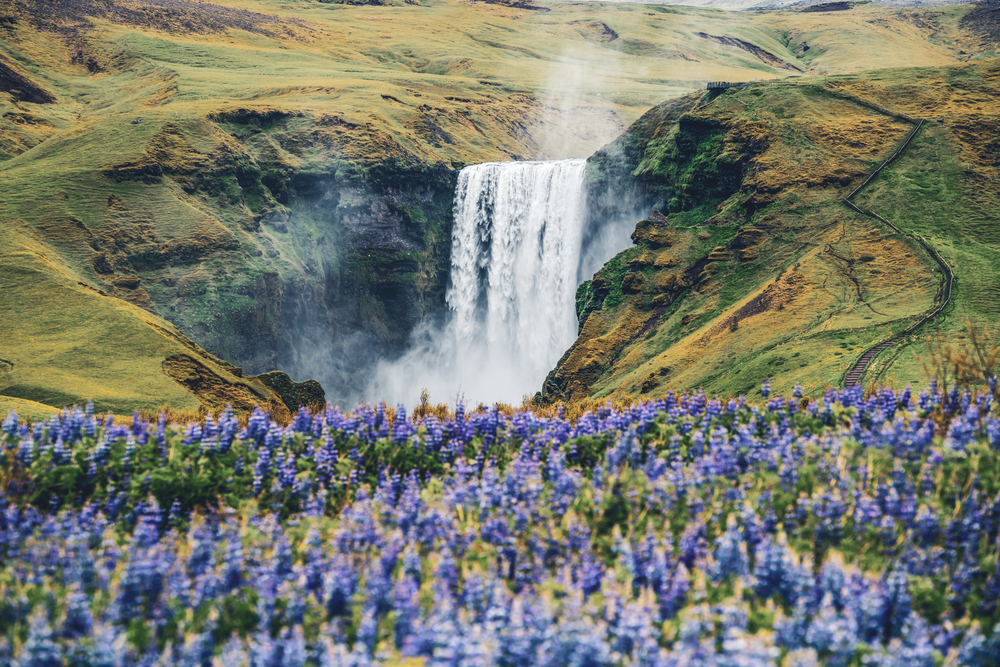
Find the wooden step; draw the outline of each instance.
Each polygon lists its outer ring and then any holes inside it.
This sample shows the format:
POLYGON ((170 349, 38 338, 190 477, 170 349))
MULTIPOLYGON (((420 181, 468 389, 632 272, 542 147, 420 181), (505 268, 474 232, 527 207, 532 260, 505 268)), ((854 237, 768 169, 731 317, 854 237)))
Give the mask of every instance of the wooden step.
POLYGON ((858 360, 845 377, 844 382, 845 387, 856 386, 872 359, 880 352, 898 342, 901 339, 897 338, 884 342, 865 352, 858 360))

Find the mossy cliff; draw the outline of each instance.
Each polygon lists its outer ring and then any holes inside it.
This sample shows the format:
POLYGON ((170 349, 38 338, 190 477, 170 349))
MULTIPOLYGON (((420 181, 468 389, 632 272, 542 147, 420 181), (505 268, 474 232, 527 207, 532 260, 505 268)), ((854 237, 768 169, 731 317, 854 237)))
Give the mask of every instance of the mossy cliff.
MULTIPOLYGON (((790 392, 797 383, 814 392, 839 381, 864 350, 907 329, 942 300, 943 278, 938 266, 916 241, 840 202, 881 162, 894 154, 919 117, 930 119, 903 153, 859 194, 860 205, 927 239, 954 269, 957 285, 948 308, 933 321, 947 337, 960 340, 965 322, 996 324, 1000 301, 995 299, 996 231, 988 222, 1000 199, 995 145, 985 138, 1000 119, 997 59, 948 68, 876 71, 850 76, 756 84, 684 97, 654 108, 588 162, 593 229, 599 228, 619 204, 640 213, 631 248, 617 255, 578 289, 580 336, 546 380, 541 397, 545 401, 660 393, 669 388, 701 387, 725 395, 756 392, 763 378, 774 377, 776 390, 790 392)), ((926 352, 926 328, 883 353, 869 371, 870 379, 916 383, 926 352)))
MULTIPOLYGON (((239 108, 201 118, 172 120, 145 117, 134 127, 137 146, 126 159, 104 164, 86 176, 93 187, 82 191, 66 181, 58 188, 63 194, 41 211, 31 211, 22 198, 20 220, 79 276, 79 282, 165 318, 217 358, 234 360, 251 375, 282 367, 297 378, 319 378, 332 401, 346 401, 376 349, 384 355, 404 346, 411 326, 442 303, 447 276, 454 169, 393 157, 361 165, 338 159, 335 143, 340 126, 328 119, 268 108, 239 108)), ((3 390, 8 395, 37 399, 35 392, 18 383, 3 390)))
POLYGON ((729 136, 730 144, 724 147, 727 127, 711 116, 690 113, 706 96, 702 93, 693 93, 657 106, 645 114, 614 142, 596 152, 588 161, 588 203, 591 226, 599 226, 603 220, 630 211, 643 215, 653 210, 676 214, 700 223, 704 218, 699 216, 709 207, 726 200, 740 185, 746 164, 759 149, 743 137, 729 136))
MULTIPOLYGON (((406 155, 360 164, 339 158, 337 144, 344 129, 337 121, 296 112, 249 108, 213 114, 196 125, 217 142, 210 150, 190 155, 193 171, 182 164, 156 161, 157 174, 130 177, 148 189, 167 188, 179 198, 202 203, 224 229, 215 240, 194 246, 177 246, 150 235, 94 257, 101 267, 139 278, 128 299, 142 289, 152 311, 166 313, 183 331, 221 357, 237 360, 254 374, 275 368, 320 380, 332 401, 345 402, 358 391, 373 349, 386 356, 402 349, 414 324, 442 305, 450 251, 451 207, 456 170, 441 163, 429 165, 406 155)), ((169 121, 157 134, 145 154, 152 155, 165 134, 177 145, 189 130, 169 121)), ((98 274, 108 284, 117 278, 98 274)))

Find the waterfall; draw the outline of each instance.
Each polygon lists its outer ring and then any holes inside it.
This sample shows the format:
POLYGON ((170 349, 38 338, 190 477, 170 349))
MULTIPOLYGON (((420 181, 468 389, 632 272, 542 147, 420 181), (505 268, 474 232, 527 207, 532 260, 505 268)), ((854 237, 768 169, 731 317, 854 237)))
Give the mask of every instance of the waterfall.
POLYGON ((575 301, 584 216, 584 160, 490 163, 466 167, 459 174, 454 207, 450 281, 446 297, 448 312, 444 327, 418 326, 409 351, 396 362, 380 364, 368 391, 369 399, 413 403, 422 388, 427 388, 434 402, 451 402, 461 394, 468 403, 505 401, 519 403, 524 394, 533 394, 577 335, 575 301))
POLYGON ((450 288, 447 299, 461 352, 474 352, 485 343, 487 366, 497 371, 508 365, 522 374, 525 389, 538 386, 576 337, 577 325, 574 305, 581 238, 583 207, 582 185, 585 161, 579 160, 553 162, 519 163, 491 163, 466 168, 460 173, 456 199, 450 288))

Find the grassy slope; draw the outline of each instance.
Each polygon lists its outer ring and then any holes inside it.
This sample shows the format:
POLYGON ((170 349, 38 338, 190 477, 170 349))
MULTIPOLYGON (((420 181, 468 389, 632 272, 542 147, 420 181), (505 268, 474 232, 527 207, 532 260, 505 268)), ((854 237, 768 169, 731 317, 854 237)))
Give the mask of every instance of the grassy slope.
MULTIPOLYGON (((549 395, 569 397, 649 393, 669 387, 701 386, 724 395, 753 392, 763 377, 772 376, 779 392, 798 384, 813 392, 839 380, 864 348, 901 330, 935 302, 941 275, 916 244, 837 203, 867 172, 892 153, 911 126, 842 97, 846 94, 914 116, 942 119, 927 126, 908 151, 859 196, 861 204, 926 237, 949 262, 958 277, 953 303, 938 321, 946 338, 957 339, 965 320, 995 323, 1000 315, 996 291, 997 241, 991 213, 1000 201, 996 163, 997 86, 998 60, 978 64, 941 69, 892 70, 824 80, 806 79, 793 85, 765 84, 709 97, 677 124, 636 124, 643 155, 658 173, 644 182, 664 201, 676 195, 688 211, 675 211, 665 226, 645 222, 636 236, 638 243, 599 272, 582 301, 608 291, 604 305, 588 315, 580 338, 546 383, 549 395), (725 155, 743 155, 742 181, 724 201, 685 194, 685 185, 703 177, 725 155), (693 155, 677 149, 694 134, 697 120, 715 125, 724 143, 702 142, 693 155), (714 213, 711 226, 672 229, 705 222, 714 213), (646 277, 639 291, 630 273, 646 277)), ((919 336, 900 354, 888 350, 868 375, 901 383, 918 383, 925 344, 919 336)), ((638 159, 615 164, 621 145, 604 150, 591 166, 618 173, 638 159)))
POLYGON ((217 409, 227 402, 244 409, 256 402, 279 412, 278 397, 258 380, 234 376, 232 366, 209 355, 188 340, 173 325, 129 303, 100 293, 79 280, 77 275, 49 259, 57 255, 30 230, 10 224, 0 243, 4 269, 0 274, 0 291, 4 296, 5 317, 0 322, 0 340, 4 340, 4 372, 0 377, 5 398, 22 399, 33 414, 42 408, 38 404, 53 406, 80 403, 82 398, 92 399, 99 410, 155 409, 167 405, 176 410, 193 411, 202 406, 217 409), (209 393, 190 391, 173 377, 214 385, 209 393), (176 367, 188 359, 194 359, 195 373, 176 367))
POLYGON ((56 409, 50 406, 31 401, 3 396, 0 396, 0 413, 7 414, 13 409, 21 418, 36 421, 45 420, 55 413, 56 409))
POLYGON ((290 231, 258 225, 262 214, 281 215, 278 196, 253 169, 269 165, 286 172, 343 171, 347 182, 361 169, 390 162, 451 166, 496 159, 586 155, 655 102, 713 80, 772 78, 801 69, 816 73, 854 71, 876 63, 941 65, 959 57, 961 7, 899 12, 870 7, 829 14, 729 14, 717 11, 613 4, 552 4, 548 13, 431 0, 422 6, 360 7, 318 3, 237 0, 220 4, 266 14, 256 32, 199 24, 199 14, 172 18, 149 14, 129 22, 106 14, 86 21, 65 17, 41 28, 33 24, 31 3, 13 2, 0 41, 4 64, 56 98, 53 104, 34 104, 0 93, 0 205, 4 355, 16 369, 0 379, 0 393, 57 404, 94 398, 120 409, 168 402, 181 409, 196 404, 192 394, 160 372, 161 363, 180 343, 148 326, 169 327, 142 307, 189 327, 203 344, 225 352, 224 327, 265 300, 268 275, 309 272, 314 265, 346 261, 336 252, 318 256, 318 223, 303 222, 290 231), (281 112, 282 124, 260 126, 233 111, 281 112), (741 39, 769 52, 764 60, 745 50, 697 34, 741 39), (143 273, 150 257, 166 257, 167 267, 143 273), (33 331, 44 323, 46 339, 32 341, 33 331), (154 161, 165 174, 147 173, 154 161), (112 270, 97 271, 103 256, 112 270), (98 288, 120 298, 99 297, 98 288))
MULTIPOLYGON (((943 71, 922 71, 909 81, 875 81, 891 88, 891 96, 883 94, 882 101, 890 100, 904 113, 940 120, 926 128, 899 162, 895 163, 863 192, 863 206, 888 212, 884 215, 903 229, 925 236, 952 268, 956 276, 954 302, 932 328, 951 342, 961 342, 966 325, 995 329, 1000 315, 1000 235, 996 222, 1000 199, 998 158, 1000 154, 1000 104, 996 103, 1000 78, 1000 63, 996 59, 979 67, 954 68, 943 71)), ((868 375, 868 381, 878 380, 903 386, 925 376, 930 354, 925 337, 917 337, 911 345, 883 353, 868 375)), ((877 87, 868 93, 877 100, 877 87)))

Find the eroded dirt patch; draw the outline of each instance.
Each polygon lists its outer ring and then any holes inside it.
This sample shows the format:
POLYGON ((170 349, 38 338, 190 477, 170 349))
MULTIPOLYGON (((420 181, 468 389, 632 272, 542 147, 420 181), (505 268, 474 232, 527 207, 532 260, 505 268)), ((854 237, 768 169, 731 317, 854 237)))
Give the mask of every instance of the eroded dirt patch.
POLYGON ((710 35, 703 32, 697 32, 696 36, 727 46, 732 46, 743 50, 749 53, 768 65, 784 69, 789 69, 802 72, 802 69, 751 43, 735 38, 727 36, 720 36, 710 35))
POLYGON ((249 412, 257 405, 268 408, 271 412, 273 417, 279 420, 289 418, 287 407, 262 391, 258 393, 252 390, 250 386, 236 383, 223 377, 198 360, 188 355, 178 354, 166 358, 162 363, 163 372, 195 395, 205 408, 211 411, 217 411, 229 404, 238 412, 249 412))
POLYGON ((48 104, 56 101, 55 97, 50 93, 31 81, 26 75, 19 72, 8 62, 0 57, 0 92, 10 93, 16 101, 40 104, 48 104))
POLYGON ((702 345, 708 343, 711 337, 727 329, 733 329, 738 326, 740 322, 755 315, 761 314, 770 310, 776 310, 781 308, 798 294, 802 292, 805 276, 796 270, 787 273, 770 285, 762 292, 753 298, 715 326, 699 341, 702 345))

